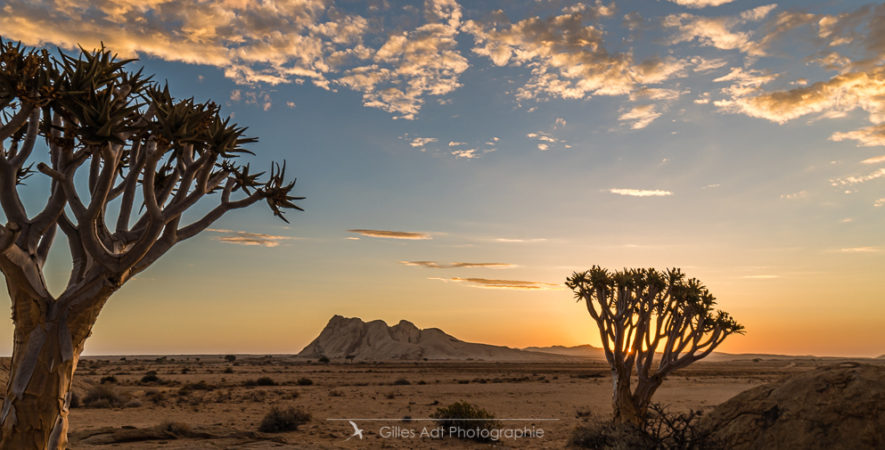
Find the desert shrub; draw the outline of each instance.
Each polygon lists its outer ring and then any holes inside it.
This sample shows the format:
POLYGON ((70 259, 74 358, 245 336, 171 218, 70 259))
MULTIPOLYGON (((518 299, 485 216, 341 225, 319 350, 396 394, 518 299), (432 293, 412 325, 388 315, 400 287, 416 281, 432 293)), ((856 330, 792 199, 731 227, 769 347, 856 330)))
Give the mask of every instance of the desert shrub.
POLYGON ((247 380, 244 382, 244 386, 252 387, 255 386, 276 386, 278 383, 271 378, 266 376, 264 377, 260 377, 256 379, 251 380, 247 380))
POLYGON ((313 381, 311 379, 304 377, 300 377, 296 382, 297 385, 302 386, 306 386, 313 385, 313 381))
POLYGON ((70 397, 69 408, 79 408, 80 406, 80 399, 79 395, 75 392, 71 390, 70 397))
POLYGON ((411 384, 407 379, 403 378, 398 378, 400 379, 397 379, 391 384, 396 385, 409 385, 411 384))
POLYGON ((149 400, 154 404, 160 406, 165 405, 166 401, 164 393, 154 390, 150 390, 145 393, 145 397, 149 400))
POLYGON ((592 415, 592 411, 589 407, 585 407, 583 408, 578 408, 576 411, 576 418, 582 418, 589 417, 592 415))
POLYGON ((233 362, 237 359, 235 355, 227 355, 223 358, 228 362, 233 362))
POLYGON ((215 387, 207 384, 204 380, 200 380, 199 382, 195 383, 190 383, 186 384, 179 389, 179 395, 189 395, 193 391, 200 391, 198 390, 207 391, 212 391, 215 387))
POLYGON ((329 358, 325 356, 321 356, 318 360, 318 362, 325 364, 331 363, 329 358))
POLYGON ((141 378, 140 382, 144 384, 151 383, 159 383, 160 379, 157 375, 156 371, 149 371, 141 378))
POLYGON ((291 407, 285 410, 274 406, 269 413, 263 418, 258 430, 267 433, 276 433, 280 432, 293 431, 310 420, 310 415, 302 410, 291 407))
POLYGON ((115 384, 119 382, 118 381, 116 377, 111 375, 112 376, 105 376, 100 379, 100 384, 113 383, 115 384))
POLYGON ((579 426, 574 430, 569 443, 572 447, 611 450, 624 450, 638 448, 644 448, 664 450, 705 450, 722 448, 706 434, 698 430, 697 425, 702 412, 692 410, 687 413, 670 414, 661 405, 651 404, 645 427, 639 428, 624 424, 615 424, 608 422, 593 422, 579 426))
POLYGON ((231 367, 227 367, 223 372, 223 373, 228 374, 230 374, 234 372, 232 368, 231 367))
POLYGON ((445 407, 438 408, 430 417, 436 419, 438 426, 442 427, 446 436, 483 442, 490 440, 491 431, 499 425, 494 419, 494 415, 484 409, 464 401, 453 403, 445 407))
POLYGON ((185 367, 181 369, 180 373, 183 374, 188 374, 190 371, 191 370, 187 367, 185 367))
POLYGON ((344 395, 345 394, 341 391, 337 390, 330 390, 329 392, 329 396, 336 397, 343 397, 344 395))
POLYGON ((124 402, 112 389, 106 386, 100 385, 92 388, 82 400, 83 406, 89 408, 109 408, 122 406, 124 402))

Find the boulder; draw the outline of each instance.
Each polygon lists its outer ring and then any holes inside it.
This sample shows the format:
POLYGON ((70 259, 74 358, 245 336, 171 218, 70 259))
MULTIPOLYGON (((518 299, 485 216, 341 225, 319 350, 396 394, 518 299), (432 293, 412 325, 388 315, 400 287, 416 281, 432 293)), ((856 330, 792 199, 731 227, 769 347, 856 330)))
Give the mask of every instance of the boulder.
POLYGON ((858 363, 841 363, 790 376, 782 380, 745 391, 718 406, 702 420, 700 427, 727 449, 868 449, 885 448, 885 367, 858 363))

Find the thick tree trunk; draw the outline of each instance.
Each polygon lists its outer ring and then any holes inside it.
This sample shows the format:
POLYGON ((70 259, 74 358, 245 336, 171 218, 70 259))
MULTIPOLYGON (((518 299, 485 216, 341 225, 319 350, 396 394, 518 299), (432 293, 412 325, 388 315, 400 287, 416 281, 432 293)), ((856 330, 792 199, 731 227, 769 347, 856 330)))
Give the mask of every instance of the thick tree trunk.
POLYGON ((13 318, 15 325, 13 353, 3 406, 0 410, 0 449, 65 449, 67 445, 68 417, 73 376, 86 338, 89 334, 104 301, 89 301, 90 307, 69 318, 68 311, 60 311, 55 300, 13 297, 13 318))
POLYGON ((629 373, 624 375, 612 370, 613 384, 613 422, 620 424, 629 424, 638 427, 643 426, 643 411, 640 411, 631 392, 629 373))

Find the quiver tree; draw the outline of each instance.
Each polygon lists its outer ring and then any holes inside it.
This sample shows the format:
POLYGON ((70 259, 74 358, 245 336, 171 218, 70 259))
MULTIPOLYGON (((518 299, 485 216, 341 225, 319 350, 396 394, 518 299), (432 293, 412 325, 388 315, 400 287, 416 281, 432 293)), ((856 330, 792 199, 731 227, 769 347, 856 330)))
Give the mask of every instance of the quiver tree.
POLYGON ((126 71, 131 60, 121 61, 104 50, 54 57, 44 50, 26 50, 19 45, 0 41, 0 206, 8 223, 0 228, 0 266, 11 298, 14 327, 14 348, 4 403, 0 412, 0 449, 65 448, 71 381, 86 339, 107 299, 127 281, 149 267, 177 243, 197 235, 227 212, 263 200, 280 219, 285 209, 295 208, 294 181, 285 180, 285 166, 273 164, 269 174, 251 173, 248 165, 239 164, 238 157, 247 152, 242 146, 257 140, 243 136, 244 130, 220 115, 217 104, 173 99, 168 90, 138 72, 126 71), (72 264, 69 280, 60 294, 49 293, 42 271, 58 230, 66 237, 72 264), (42 179, 51 187, 46 201, 28 212, 20 197, 17 187, 27 178, 42 179), (196 204, 210 202, 213 206, 201 216, 194 212, 196 204))
POLYGON ((611 368, 613 384, 613 421, 641 427, 644 423, 651 397, 668 374, 707 356, 732 333, 743 333, 743 328, 726 312, 714 311, 715 299, 698 279, 687 279, 678 268, 661 272, 651 269, 627 269, 612 273, 595 265, 590 271, 575 273, 567 279, 566 285, 574 291, 576 299, 584 302, 590 315, 597 323, 606 359, 611 368), (631 390, 631 377, 635 373, 637 381, 635 389, 631 390))

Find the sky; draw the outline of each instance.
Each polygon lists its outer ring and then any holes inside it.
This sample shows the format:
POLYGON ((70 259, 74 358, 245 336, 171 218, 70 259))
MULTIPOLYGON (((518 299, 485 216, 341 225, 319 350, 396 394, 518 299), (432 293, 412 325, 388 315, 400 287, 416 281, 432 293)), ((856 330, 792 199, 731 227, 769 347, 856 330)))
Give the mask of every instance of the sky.
MULTIPOLYGON (((254 168, 285 158, 305 212, 290 212, 287 225, 259 204, 229 214, 200 236, 182 243, 114 295, 104 309, 86 346, 86 354, 183 353, 295 353, 311 341, 334 314, 437 327, 463 340, 510 346, 601 344, 594 322, 563 283, 569 274, 592 267, 677 267, 702 281, 746 330, 746 335, 729 337, 718 349, 723 352, 871 356, 885 353, 885 22, 885 4, 848 1, 675 0, 426 2, 293 0, 252 2, 244 0, 0 0, 0 36, 32 46, 65 49, 107 47, 168 84, 174 96, 216 101, 259 142, 250 146, 254 168)), ((64 250, 54 253, 45 271, 51 288, 63 289, 69 267, 64 250)), ((0 353, 11 351, 12 321, 0 321, 0 353)), ((46 188, 36 185, 23 195, 37 203, 46 188)))

